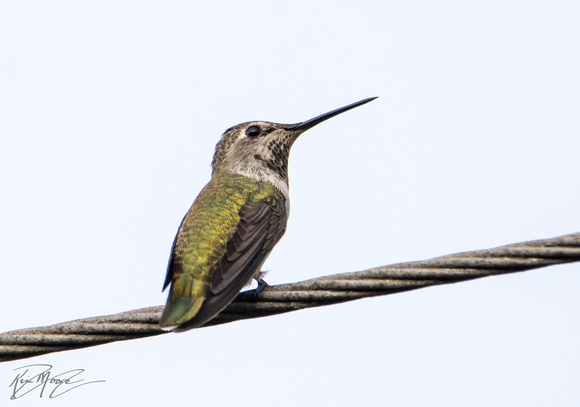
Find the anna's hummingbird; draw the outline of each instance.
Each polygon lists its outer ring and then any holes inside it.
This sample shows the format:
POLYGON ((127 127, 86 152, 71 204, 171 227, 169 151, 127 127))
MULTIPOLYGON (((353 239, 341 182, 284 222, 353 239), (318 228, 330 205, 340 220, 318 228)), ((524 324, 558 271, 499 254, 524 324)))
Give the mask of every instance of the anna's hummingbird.
POLYGON ((217 145, 212 164, 212 178, 198 196, 182 221, 174 241, 163 290, 171 284, 169 296, 159 326, 165 330, 182 331, 203 325, 223 310, 254 277, 261 285, 260 268, 285 231, 289 212, 288 161, 291 147, 297 138, 305 131, 330 118, 376 99, 368 98, 297 124, 281 124, 259 121, 243 123, 226 130, 217 145))

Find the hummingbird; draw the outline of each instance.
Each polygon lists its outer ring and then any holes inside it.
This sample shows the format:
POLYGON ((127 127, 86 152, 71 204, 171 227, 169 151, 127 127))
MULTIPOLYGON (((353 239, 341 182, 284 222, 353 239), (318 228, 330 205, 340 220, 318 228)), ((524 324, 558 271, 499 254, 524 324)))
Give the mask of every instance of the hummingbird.
POLYGON ((285 232, 289 213, 288 159, 291 147, 301 134, 322 122, 377 98, 371 97, 331 111, 306 121, 294 124, 283 124, 260 121, 242 123, 226 130, 217 144, 213 158, 211 179, 197 197, 182 221, 173 243, 163 290, 171 285, 167 301, 159 323, 162 329, 177 332, 202 326, 213 318, 232 302, 239 292, 254 279, 258 282, 258 290, 268 285, 262 279, 261 266, 285 232))

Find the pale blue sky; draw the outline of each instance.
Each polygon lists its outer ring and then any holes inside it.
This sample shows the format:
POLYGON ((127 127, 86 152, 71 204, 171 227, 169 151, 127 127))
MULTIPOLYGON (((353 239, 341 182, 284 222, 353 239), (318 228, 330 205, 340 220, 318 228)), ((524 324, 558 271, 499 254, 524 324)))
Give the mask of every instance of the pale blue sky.
MULTIPOLYGON (((251 119, 295 123, 366 97, 380 96, 376 101, 332 119, 306 133, 296 142, 290 159, 291 213, 287 233, 266 263, 269 284, 293 282, 323 275, 580 232, 580 113, 580 5, 571 1, 448 1, 264 2, 133 2, 117 1, 0 1, 0 218, 2 331, 120 312, 165 303, 161 290, 171 243, 183 215, 209 177, 213 148, 226 128, 251 119)), ((106 383, 82 388, 51 401, 54 406, 169 403, 195 405, 334 405, 459 406, 574 405, 580 398, 579 265, 570 265, 446 286, 205 329, 0 364, 0 402, 9 400, 13 369, 28 363, 50 363, 61 371, 84 367, 86 379, 106 379, 106 383)), ((45 405, 35 394, 13 403, 45 405)))

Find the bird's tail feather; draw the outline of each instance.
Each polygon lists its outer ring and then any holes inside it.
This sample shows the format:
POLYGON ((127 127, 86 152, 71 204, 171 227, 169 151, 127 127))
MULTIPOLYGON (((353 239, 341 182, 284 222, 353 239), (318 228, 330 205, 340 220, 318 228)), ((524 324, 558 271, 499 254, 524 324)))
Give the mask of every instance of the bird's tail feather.
POLYGON ((194 279, 188 274, 184 274, 173 280, 167 302, 160 320, 160 327, 165 330, 171 330, 184 323, 192 319, 198 312, 204 300, 204 290, 203 283, 194 279))

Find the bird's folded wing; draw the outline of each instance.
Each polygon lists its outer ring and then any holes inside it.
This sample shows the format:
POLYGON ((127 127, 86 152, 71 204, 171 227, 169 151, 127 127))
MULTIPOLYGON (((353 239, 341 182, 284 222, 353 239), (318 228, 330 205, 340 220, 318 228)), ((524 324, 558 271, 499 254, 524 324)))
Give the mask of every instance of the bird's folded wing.
MULTIPOLYGON (((256 274, 283 232, 280 228, 281 214, 266 201, 262 201, 246 203, 240 210, 240 221, 238 227, 227 243, 226 253, 216 265, 212 273, 208 291, 205 299, 200 309, 193 319, 185 325, 199 326, 206 322, 222 310, 233 300, 243 287, 251 281, 252 277, 256 274)), ((277 202, 278 206, 282 202, 277 202)))

